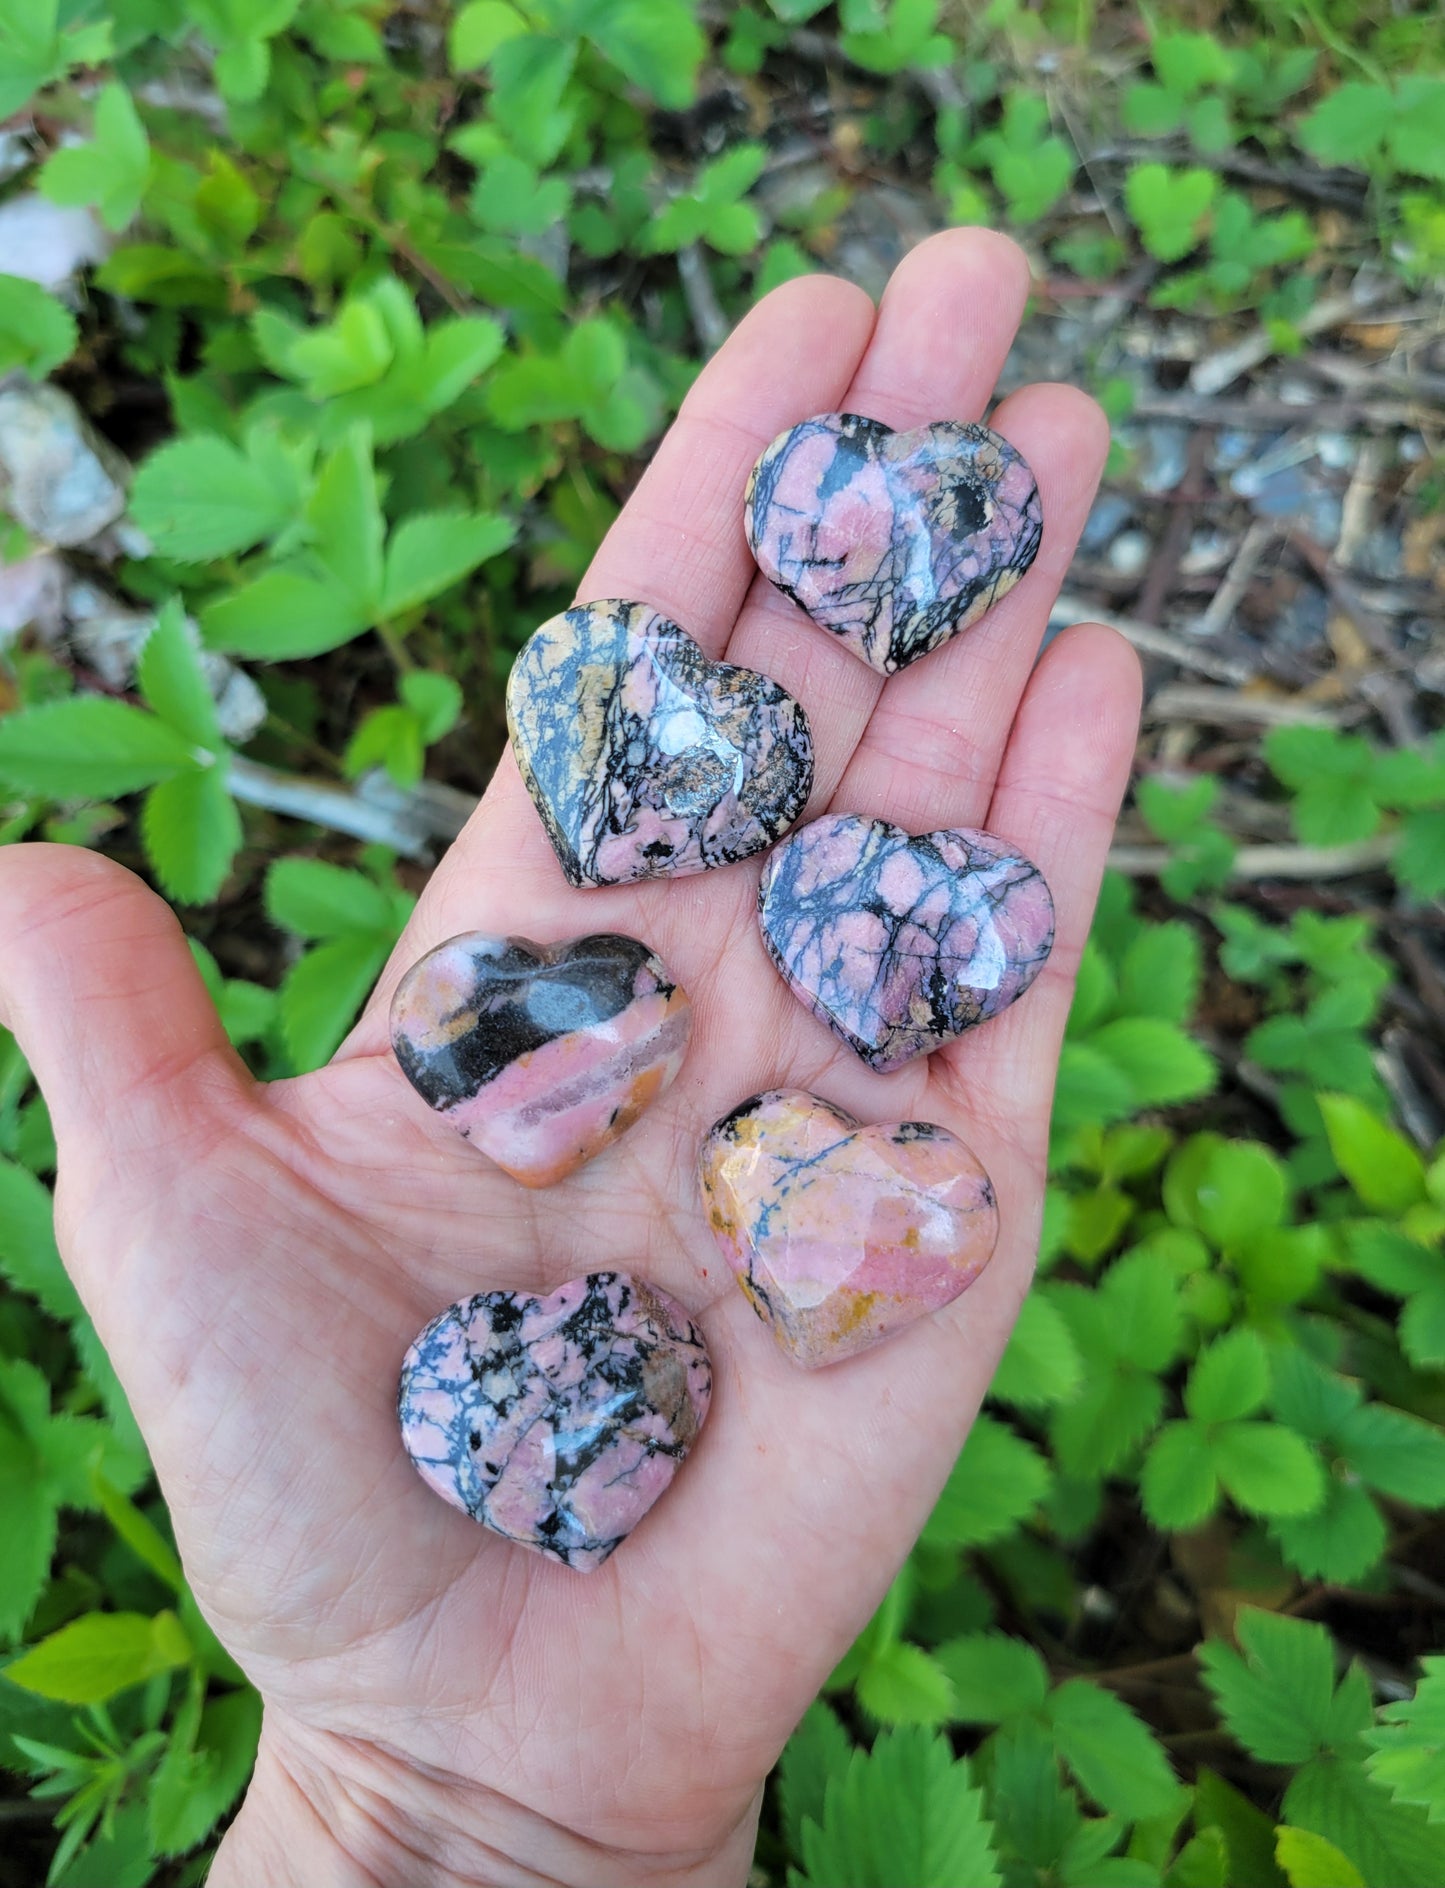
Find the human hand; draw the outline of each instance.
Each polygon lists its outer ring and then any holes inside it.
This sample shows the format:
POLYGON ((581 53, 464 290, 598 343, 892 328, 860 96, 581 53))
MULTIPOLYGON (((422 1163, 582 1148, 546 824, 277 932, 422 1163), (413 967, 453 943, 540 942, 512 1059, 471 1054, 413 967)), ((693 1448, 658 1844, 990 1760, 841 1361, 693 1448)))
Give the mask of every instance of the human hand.
POLYGON ((1126 643, 1097 624, 1069 631, 1034 660, 1104 459, 1107 426, 1094 404, 1070 388, 1036 385, 1008 398, 992 421, 1033 465, 1044 497, 1044 544, 1033 570, 973 631, 885 685, 756 576, 741 535, 741 492, 755 456, 783 428, 818 411, 860 411, 898 427, 981 413, 1026 302, 1027 263, 1006 238, 965 230, 925 242, 901 264, 877 315, 861 290, 818 277, 787 284, 758 307, 704 372, 582 585, 582 598, 639 597, 680 622, 709 652, 773 676, 810 712, 818 763, 810 816, 830 808, 888 819, 913 831, 976 824, 1009 839, 1043 868, 1057 903, 1057 943, 1037 986, 1001 1019, 890 1076, 870 1073, 791 997, 765 957, 754 912, 760 860, 685 879, 586 892, 567 888, 510 756, 430 884, 361 1022, 328 1068, 293 1081, 256 1085, 227 1044, 173 916, 139 881, 94 853, 30 844, 0 850, 0 1005, 49 1099, 59 1141, 61 1247, 145 1431, 197 1601, 266 1701, 258 1773, 210 1877, 216 1888, 296 1883, 725 1884, 746 1878, 762 1782, 794 1723, 880 1599, 949 1472, 1027 1288, 1038 1237, 1051 1089, 1073 981, 1134 743, 1139 672, 1126 643), (609 1267, 637 1273, 675 1295, 703 1326, 716 1367, 712 1413, 693 1458, 633 1539, 586 1577, 508 1545, 436 1501, 402 1455, 394 1416, 397 1373, 407 1341, 447 1302, 483 1289, 541 1290, 609 1267), (803 1087, 869 1120, 931 1119, 961 1134, 994 1178, 1003 1229, 995 1259, 965 1297, 867 1356, 809 1375, 788 1364, 730 1279, 698 1206, 694 1163, 707 1127, 749 1093, 803 1087), (681 1078, 623 1140, 562 1185, 531 1194, 477 1155, 414 1096, 388 1050, 387 1005, 400 973, 440 940, 469 929, 554 938, 617 929, 653 946, 694 999, 694 1038, 681 1078))

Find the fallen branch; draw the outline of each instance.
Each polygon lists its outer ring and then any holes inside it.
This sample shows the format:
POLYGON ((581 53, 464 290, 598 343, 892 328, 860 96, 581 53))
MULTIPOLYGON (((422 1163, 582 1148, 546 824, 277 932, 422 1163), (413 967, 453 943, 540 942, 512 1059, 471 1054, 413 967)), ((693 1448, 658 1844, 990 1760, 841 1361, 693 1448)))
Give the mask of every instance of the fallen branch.
POLYGON ((1196 646, 1187 640, 1151 624, 1112 614, 1104 616, 1084 599, 1065 593, 1056 600, 1050 615, 1050 627, 1067 627, 1078 621, 1093 620, 1105 621, 1122 634, 1143 653, 1163 658, 1216 680, 1240 686, 1253 679, 1253 672, 1242 663, 1196 646))
MULTIPOLYGON (((1325 848, 1281 845, 1264 845, 1240 848, 1231 867, 1231 877, 1245 881, 1274 878, 1302 879, 1341 878, 1380 869, 1388 864, 1394 852, 1395 835, 1386 834, 1345 846, 1325 848)), ((1110 851, 1108 865, 1127 876, 1156 877, 1177 855, 1172 848, 1161 846, 1118 846, 1110 851)))
POLYGON ((400 789, 382 771, 367 776, 353 789, 298 775, 287 774, 237 756, 231 760, 228 773, 229 791, 241 802, 310 822, 368 842, 381 844, 406 857, 428 863, 435 855, 432 841, 450 841, 459 834, 476 803, 470 796, 439 783, 424 781, 415 789, 400 789))

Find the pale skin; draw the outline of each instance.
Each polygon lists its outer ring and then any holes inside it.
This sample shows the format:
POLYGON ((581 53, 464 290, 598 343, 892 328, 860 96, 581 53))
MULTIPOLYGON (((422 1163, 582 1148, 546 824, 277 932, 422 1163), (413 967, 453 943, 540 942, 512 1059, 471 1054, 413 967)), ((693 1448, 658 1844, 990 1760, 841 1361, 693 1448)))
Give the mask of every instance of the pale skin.
POLYGON ((598 891, 567 888, 509 756, 430 884, 362 1020, 329 1067, 305 1078, 258 1086, 226 1043, 171 911, 137 879, 95 853, 36 844, 0 850, 0 1007, 48 1097, 58 1134, 60 1244, 145 1431, 196 1599, 266 1703, 258 1772, 210 1876, 215 1888, 353 1888, 353 1884, 732 1888, 747 1876, 763 1782, 791 1728, 889 1585, 957 1455, 1030 1280, 1039 1230, 1050 1095, 1074 977, 1132 753, 1140 685, 1133 652, 1107 627, 1080 625, 1037 652, 1107 450, 1104 417, 1082 393, 1050 384, 1014 393, 991 419, 1033 464, 1044 497, 1045 543, 1033 571, 975 630, 885 685, 754 573, 740 527, 741 496, 751 462, 777 432, 812 413, 852 409, 896 426, 982 416, 1028 293, 1026 260, 1000 235, 953 230, 911 252, 876 310, 859 289, 822 277, 786 285, 756 308, 706 370, 582 584, 581 598, 642 598, 683 624, 712 655, 768 672, 806 705, 814 726, 818 777, 809 812, 858 811, 911 829, 983 825, 1036 859, 1053 887, 1059 928, 1050 964, 1020 1004, 970 1037, 886 1077, 869 1072, 789 995, 767 962, 753 917, 759 862, 682 880, 598 891), (542 1290, 605 1267, 640 1273, 673 1293, 702 1324, 716 1367, 712 1415, 695 1453, 661 1503, 603 1569, 583 1576, 492 1537, 427 1491, 401 1452, 393 1409, 398 1368, 409 1338, 447 1302, 482 1289, 542 1290), (804 1087, 870 1121, 928 1118, 963 1136, 995 1179, 1003 1231, 994 1261, 964 1298, 862 1358, 806 1375, 786 1361, 728 1276, 697 1204, 695 1154, 708 1125, 750 1093, 804 1087), (473 928, 550 940, 615 929, 649 941, 694 997, 695 1035, 680 1080, 627 1137, 563 1184, 531 1193, 491 1166, 413 1095, 388 1051, 387 1004, 401 972, 440 940, 473 928))

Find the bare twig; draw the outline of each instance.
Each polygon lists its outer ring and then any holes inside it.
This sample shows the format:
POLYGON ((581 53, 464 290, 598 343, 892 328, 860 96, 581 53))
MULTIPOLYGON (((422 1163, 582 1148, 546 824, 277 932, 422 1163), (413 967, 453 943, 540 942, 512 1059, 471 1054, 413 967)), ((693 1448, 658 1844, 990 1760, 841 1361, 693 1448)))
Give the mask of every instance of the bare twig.
POLYGON ((1083 620, 1104 620, 1111 624, 1143 653, 1171 661, 1182 667, 1223 682, 1239 686, 1253 679, 1253 672, 1242 663, 1203 648, 1197 648, 1189 641, 1153 625, 1133 618, 1111 614, 1102 617, 1099 610, 1081 598, 1066 593, 1059 596, 1050 615, 1050 626, 1061 627, 1083 620))
POLYGON ((1145 721, 1202 723, 1219 727, 1238 725, 1264 727, 1291 725, 1341 726, 1347 717, 1339 711, 1295 698, 1261 695, 1247 695, 1233 689, 1175 683, 1162 688, 1145 703, 1145 721))
MULTIPOLYGON (((1197 361, 1189 374, 1189 385, 1196 394, 1213 394, 1223 390, 1250 369, 1256 367, 1277 351, 1277 341, 1269 331, 1259 328, 1231 347, 1197 361)), ((1360 281, 1343 293, 1323 298, 1296 323, 1299 333, 1310 336, 1349 322, 1380 301, 1385 290, 1378 282, 1360 281)))
POLYGON ((229 763, 228 783, 233 796, 242 802, 310 822, 373 843, 383 844, 405 857, 427 861, 434 856, 432 841, 455 839, 476 803, 469 796, 438 783, 424 781, 414 790, 399 789, 384 773, 366 777, 354 791, 317 779, 287 774, 238 756, 229 763))
POLYGON ((1198 621, 1196 631, 1203 638, 1211 638, 1230 626, 1235 612, 1252 582, 1255 570, 1266 547, 1275 540, 1275 528, 1264 520, 1254 519, 1245 533, 1228 572, 1198 621))
POLYGON ((730 332, 730 324, 718 301, 704 258, 697 244, 688 244, 678 251, 677 260, 679 276, 694 328, 706 351, 710 354, 720 348, 730 332))
MULTIPOLYGON (((1243 880, 1278 878, 1303 879, 1342 878, 1379 869, 1388 864, 1394 849, 1394 836, 1386 834, 1345 846, 1325 848, 1282 845, 1264 845, 1242 848, 1236 853, 1231 876, 1243 880)), ((1128 876, 1156 876, 1175 855, 1171 848, 1160 846, 1117 846, 1109 854, 1110 867, 1128 876)))

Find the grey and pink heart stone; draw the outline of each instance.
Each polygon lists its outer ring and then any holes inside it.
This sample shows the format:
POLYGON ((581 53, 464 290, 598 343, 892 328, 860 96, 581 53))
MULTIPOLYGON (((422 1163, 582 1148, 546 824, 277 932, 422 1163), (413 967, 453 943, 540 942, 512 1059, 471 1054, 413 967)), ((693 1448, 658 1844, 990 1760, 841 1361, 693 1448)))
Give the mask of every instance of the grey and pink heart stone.
POLYGON ((505 1291, 479 1293, 448 1307, 425 1327, 405 1353, 397 1405, 404 1449, 424 1481, 442 1499, 508 1540, 582 1572, 605 1562, 665 1491, 698 1439, 710 1406, 713 1370, 701 1333, 680 1305, 660 1289, 620 1272, 599 1272, 568 1282, 547 1296, 505 1291))
POLYGON ((857 656, 882 675, 893 674, 971 626, 1028 571, 1042 541, 1042 509, 1037 483, 1026 461, 1006 440, 983 425, 944 421, 901 432, 856 414, 826 414, 805 421, 779 436, 756 462, 747 487, 743 517, 747 542, 763 574, 857 656))
POLYGON ((887 822, 830 814, 797 829, 770 855, 759 888, 759 919, 767 953, 795 995, 872 1068, 888 1072, 1002 1013, 1028 989, 1048 958, 1054 935, 1054 907, 1040 870, 1007 842, 976 829, 944 829, 916 837, 887 822))

